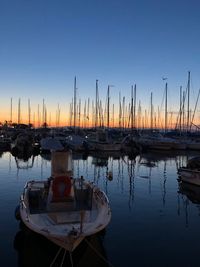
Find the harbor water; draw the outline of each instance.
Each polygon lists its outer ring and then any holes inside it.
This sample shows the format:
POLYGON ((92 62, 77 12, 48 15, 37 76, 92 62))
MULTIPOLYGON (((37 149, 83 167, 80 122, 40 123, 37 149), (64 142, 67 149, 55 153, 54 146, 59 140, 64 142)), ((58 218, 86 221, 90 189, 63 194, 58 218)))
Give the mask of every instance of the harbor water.
POLYGON ((14 157, 8 152, 1 153, 0 162, 0 209, 1 213, 0 220, 0 245, 1 251, 0 266, 14 267, 21 266, 65 266, 80 266, 149 267, 166 267, 170 266, 193 267, 199 266, 200 212, 200 188, 193 186, 179 184, 177 172, 178 167, 186 164, 189 157, 196 156, 197 152, 184 153, 152 152, 131 156, 116 154, 105 154, 91 155, 73 154, 73 169, 74 177, 82 176, 86 179, 92 181, 105 191, 109 199, 112 213, 112 219, 105 231, 84 241, 70 256, 68 252, 61 251, 59 256, 54 260, 59 249, 56 245, 26 228, 16 217, 16 211, 25 183, 30 180, 45 180, 51 175, 51 159, 49 155, 38 155, 25 161, 14 157))

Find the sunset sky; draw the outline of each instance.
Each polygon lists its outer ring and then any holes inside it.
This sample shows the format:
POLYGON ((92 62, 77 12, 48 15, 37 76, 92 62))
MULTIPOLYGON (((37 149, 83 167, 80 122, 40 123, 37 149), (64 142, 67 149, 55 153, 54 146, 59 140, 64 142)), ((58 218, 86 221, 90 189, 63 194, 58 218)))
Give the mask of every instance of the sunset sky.
POLYGON ((163 96, 166 81, 168 85, 168 110, 174 112, 178 110, 179 104, 179 89, 181 85, 186 90, 188 70, 191 72, 191 110, 194 107, 200 85, 200 2, 196 0, 134 0, 0 0, 0 87, 1 91, 0 104, 0 121, 10 120, 10 99, 13 98, 13 120, 17 119, 18 102, 21 98, 21 113, 22 120, 27 120, 28 108, 28 99, 30 99, 32 116, 37 113, 38 104, 42 112, 43 98, 49 115, 50 113, 53 121, 59 105, 61 120, 64 125, 69 115, 69 107, 73 97, 74 77, 77 76, 77 103, 81 98, 82 114, 84 103, 90 97, 91 106, 95 98, 95 84, 97 78, 99 82, 99 97, 105 105, 108 84, 113 85, 110 89, 110 103, 115 105, 116 114, 119 101, 119 93, 126 98, 126 103, 130 102, 132 85, 137 84, 137 106, 140 100, 143 109, 149 110, 151 91, 153 95, 153 106, 162 109, 163 96), (166 76, 167 80, 161 78, 166 76))

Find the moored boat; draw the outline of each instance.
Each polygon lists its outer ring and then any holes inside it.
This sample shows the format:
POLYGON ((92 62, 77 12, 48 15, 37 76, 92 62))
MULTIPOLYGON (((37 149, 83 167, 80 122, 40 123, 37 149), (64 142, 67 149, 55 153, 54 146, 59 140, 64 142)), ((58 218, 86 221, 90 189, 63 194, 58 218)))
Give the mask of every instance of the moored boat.
POLYGON ((178 170, 178 174, 181 181, 196 185, 200 186, 200 157, 195 157, 189 160, 188 159, 187 165, 179 168, 178 170))
POLYGON ((72 178, 71 157, 71 151, 56 151, 52 152, 51 177, 46 180, 38 181, 40 180, 31 181, 27 182, 22 193, 20 203, 20 213, 21 219, 28 228, 44 236, 51 241, 69 251, 73 251, 81 242, 86 237, 94 234, 104 229, 110 221, 111 217, 111 212, 108 198, 104 192, 92 182, 86 181, 83 177, 77 178, 72 178))

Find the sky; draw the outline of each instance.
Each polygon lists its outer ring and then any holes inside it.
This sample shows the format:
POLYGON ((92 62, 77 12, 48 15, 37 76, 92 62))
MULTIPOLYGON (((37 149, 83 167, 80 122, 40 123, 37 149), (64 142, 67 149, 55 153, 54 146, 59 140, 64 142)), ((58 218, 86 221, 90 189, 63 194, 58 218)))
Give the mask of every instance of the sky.
POLYGON ((200 86, 200 2, 196 0, 100 0, 0 0, 0 88, 1 92, 0 103, 0 121, 9 120, 11 115, 10 104, 12 97, 13 113, 12 117, 14 121, 18 108, 18 102, 20 97, 22 119, 26 120, 28 115, 28 99, 30 99, 32 116, 37 113, 38 105, 41 111, 44 98, 48 114, 51 114, 53 120, 59 107, 62 121, 66 122, 69 115, 69 106, 73 98, 74 76, 77 80, 77 103, 80 99, 82 110, 85 102, 89 98, 91 104, 95 99, 95 83, 98 78, 99 97, 104 104, 106 100, 107 89, 110 84, 110 102, 117 108, 119 101, 119 94, 126 99, 126 103, 131 102, 131 86, 136 84, 137 90, 137 105, 141 104, 143 109, 149 110, 151 91, 153 96, 153 105, 162 109, 164 89, 166 81, 168 85, 168 110, 175 112, 179 107, 179 97, 180 85, 185 90, 187 85, 188 71, 191 71, 191 90, 190 105, 193 110, 200 86), (168 80, 162 80, 163 76, 168 80))

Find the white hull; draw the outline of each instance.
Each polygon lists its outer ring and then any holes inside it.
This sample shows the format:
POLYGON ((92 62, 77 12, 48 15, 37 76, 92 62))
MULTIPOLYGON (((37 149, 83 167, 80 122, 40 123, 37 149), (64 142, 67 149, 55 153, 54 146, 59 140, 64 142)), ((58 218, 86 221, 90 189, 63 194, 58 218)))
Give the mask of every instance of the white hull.
POLYGON ((73 187, 71 190, 74 195, 70 195, 68 200, 53 202, 52 199, 51 184, 49 188, 48 195, 45 197, 46 191, 47 181, 29 181, 25 187, 24 192, 21 196, 20 211, 21 218, 27 227, 36 232, 46 237, 51 241, 67 250, 72 251, 77 247, 86 236, 92 235, 100 231, 106 227, 110 221, 111 217, 111 213, 109 203, 105 193, 91 183, 85 181, 81 185, 82 179, 73 179, 73 187), (92 198, 87 200, 91 202, 91 207, 89 202, 83 205, 83 198, 85 198, 88 189, 92 194, 92 198), (31 195, 35 195, 33 199, 31 199, 31 195))

